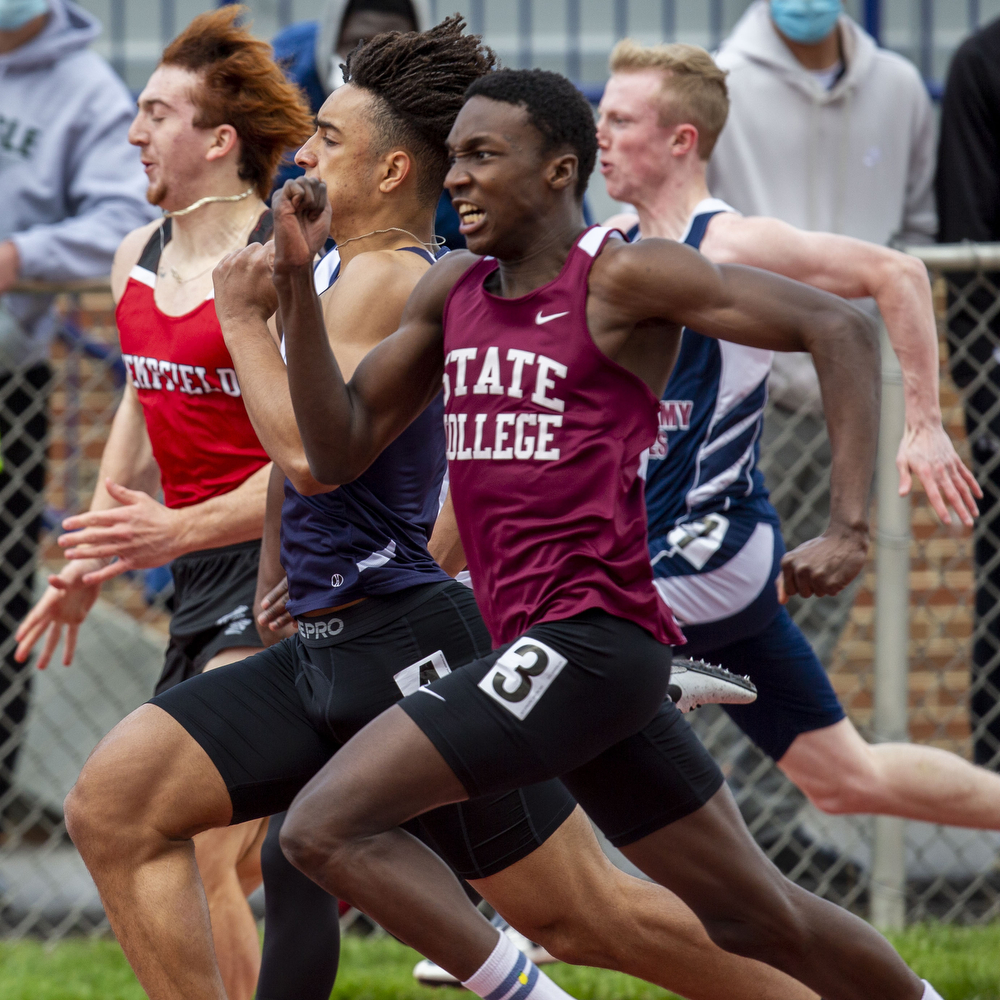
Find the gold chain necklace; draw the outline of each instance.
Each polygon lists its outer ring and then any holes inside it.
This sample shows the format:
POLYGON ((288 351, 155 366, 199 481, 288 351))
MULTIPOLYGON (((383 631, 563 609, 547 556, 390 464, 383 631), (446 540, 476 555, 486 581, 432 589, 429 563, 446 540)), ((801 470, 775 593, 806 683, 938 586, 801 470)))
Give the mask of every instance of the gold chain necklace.
MULTIPOLYGON (((216 202, 233 202, 243 200, 255 190, 251 187, 241 194, 233 196, 207 196, 184 209, 171 212, 164 212, 164 219, 185 215, 206 204, 216 202)), ((173 265, 169 269, 170 274, 176 283, 180 285, 194 280, 206 274, 216 266, 217 262, 214 262, 200 272, 184 278, 173 265)), ((245 223, 240 232, 240 246, 244 245, 245 241, 244 236, 248 236, 259 217, 255 216, 250 219, 249 230, 244 235, 245 223)), ((165 247, 162 224, 159 231, 160 245, 160 256, 161 262, 165 247)), ((159 278, 165 278, 168 272, 161 267, 158 271, 159 278)))

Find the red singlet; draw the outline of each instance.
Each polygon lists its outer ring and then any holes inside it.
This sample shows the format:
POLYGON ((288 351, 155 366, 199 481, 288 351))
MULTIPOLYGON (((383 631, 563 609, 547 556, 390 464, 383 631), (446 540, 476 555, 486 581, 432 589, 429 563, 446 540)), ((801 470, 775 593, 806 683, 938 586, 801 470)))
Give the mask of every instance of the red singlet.
MULTIPOLYGON (((142 404, 154 456, 159 466, 166 507, 182 508, 232 491, 270 460, 256 436, 244 406, 232 359, 225 344, 211 296, 187 314, 175 317, 164 314, 153 301, 161 244, 160 231, 155 231, 132 271, 115 313, 126 372, 142 404)), ((248 242, 261 242, 270 236, 271 214, 266 212, 248 242)), ((164 221, 162 246, 170 239, 170 220, 164 221)))
POLYGON ((511 641, 536 623, 568 618, 588 608, 599 608, 640 625, 662 642, 675 645, 685 642, 670 612, 654 588, 647 546, 643 481, 648 448, 657 439, 659 402, 643 381, 607 357, 594 344, 585 319, 589 270, 612 230, 594 227, 584 233, 570 252, 558 278, 527 295, 509 300, 489 293, 482 285, 499 264, 487 256, 471 267, 452 289, 444 308, 446 430, 452 495, 477 600, 495 644, 511 641))

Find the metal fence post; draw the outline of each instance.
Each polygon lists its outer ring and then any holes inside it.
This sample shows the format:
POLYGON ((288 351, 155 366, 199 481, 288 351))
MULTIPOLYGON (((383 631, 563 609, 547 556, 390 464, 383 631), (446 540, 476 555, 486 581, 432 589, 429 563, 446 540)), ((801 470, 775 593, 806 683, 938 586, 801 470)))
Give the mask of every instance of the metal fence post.
MULTIPOLYGON (((882 351, 882 399, 878 448, 874 703, 875 742, 907 742, 908 689, 910 498, 898 496, 898 473, 894 461, 904 428, 904 401, 901 369, 883 328, 881 333, 882 351)), ((903 927, 905 916, 905 865, 904 820, 879 816, 875 821, 872 878, 870 892, 870 916, 875 926, 892 929, 903 927)))

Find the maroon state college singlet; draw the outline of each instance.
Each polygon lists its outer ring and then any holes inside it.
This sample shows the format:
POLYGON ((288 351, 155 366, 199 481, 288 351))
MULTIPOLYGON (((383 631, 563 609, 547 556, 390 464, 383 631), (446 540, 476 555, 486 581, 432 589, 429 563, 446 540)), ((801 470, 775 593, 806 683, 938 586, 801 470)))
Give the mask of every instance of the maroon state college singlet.
POLYGON ((513 640, 535 624, 569 617, 593 607, 639 624, 662 642, 677 645, 684 641, 670 611, 655 590, 648 556, 643 481, 648 449, 657 436, 659 401, 643 381, 604 355, 593 342, 585 319, 589 271, 612 231, 594 226, 577 239, 557 279, 522 297, 508 299, 486 292, 483 282, 499 265, 489 256, 475 263, 452 288, 443 311, 445 420, 451 486, 459 528, 480 609, 496 645, 513 640))

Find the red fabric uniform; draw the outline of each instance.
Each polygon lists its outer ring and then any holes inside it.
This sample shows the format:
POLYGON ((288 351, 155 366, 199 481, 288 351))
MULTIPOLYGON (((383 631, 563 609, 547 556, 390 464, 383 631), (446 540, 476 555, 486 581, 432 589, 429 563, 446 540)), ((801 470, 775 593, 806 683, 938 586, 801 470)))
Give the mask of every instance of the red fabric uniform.
POLYGON ((534 624, 566 618, 593 607, 639 624, 663 643, 677 645, 685 642, 669 610, 654 588, 647 547, 643 480, 648 449, 657 437, 659 402, 643 381, 604 355, 593 342, 585 319, 589 269, 612 231, 595 227, 585 232, 573 247, 558 278, 525 296, 509 300, 486 292, 482 283, 499 266, 493 258, 480 259, 453 287, 444 309, 446 427, 451 490, 477 601, 496 644, 512 641, 534 624))
MULTIPOLYGON (((159 232, 155 233, 132 271, 115 313, 126 372, 142 404, 155 459, 159 465, 166 507, 186 507, 232 491, 270 460, 256 436, 244 406, 232 359, 227 350, 211 296, 187 314, 174 317, 161 312, 154 300, 156 273, 161 248, 159 232)), ((164 232, 164 244, 169 238, 169 231, 164 232)))

